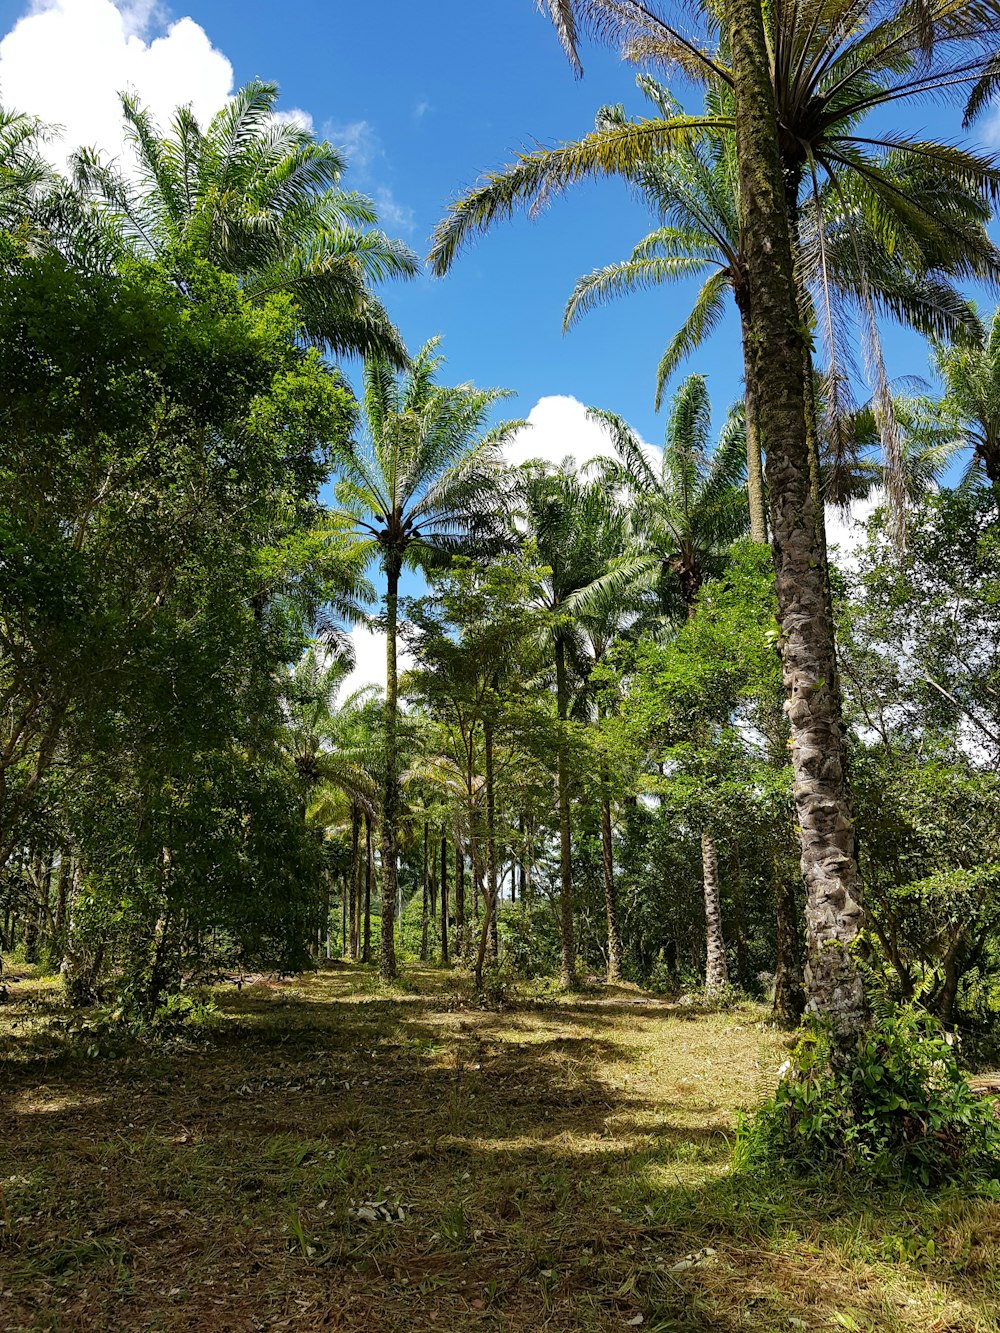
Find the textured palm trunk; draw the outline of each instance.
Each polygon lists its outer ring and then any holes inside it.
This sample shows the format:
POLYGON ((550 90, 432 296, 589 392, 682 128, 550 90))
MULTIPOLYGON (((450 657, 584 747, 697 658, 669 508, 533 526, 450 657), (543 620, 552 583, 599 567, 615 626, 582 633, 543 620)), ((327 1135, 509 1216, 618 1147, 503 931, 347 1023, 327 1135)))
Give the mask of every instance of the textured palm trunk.
MULTIPOLYGON (((745 381, 745 415, 747 470, 747 490, 751 540, 765 544, 768 538, 762 450, 752 378, 748 370, 745 381)), ((740 316, 742 343, 745 365, 749 365, 748 350, 750 335, 748 296, 737 289, 734 293, 740 316)))
MULTIPOLYGON (((571 835, 571 815, 568 762, 564 737, 560 734, 557 757, 557 777, 560 837, 560 877, 561 985, 565 990, 574 990, 577 984, 574 931, 571 835)), ((566 677, 565 644, 558 637, 555 642, 557 713, 561 734, 568 716, 568 690, 566 677)))
POLYGON ((449 930, 448 926, 449 908, 447 855, 448 847, 448 841, 446 833, 442 831, 440 846, 440 929, 441 961, 443 966, 448 966, 450 961, 449 954, 449 930))
POLYGON ((845 753, 836 677, 833 627, 825 593, 825 558, 819 539, 815 498, 811 490, 804 360, 806 334, 798 307, 777 124, 760 0, 730 0, 727 12, 734 85, 735 134, 740 184, 739 208, 749 283, 748 378, 751 384, 766 465, 781 640, 782 667, 790 726, 795 801, 807 898, 808 961, 806 975, 809 1007, 828 1016, 846 1041, 865 1023, 865 990, 850 950, 861 923, 861 889, 845 775, 845 753))
POLYGON ((398 974, 396 958, 394 925, 398 884, 397 873, 397 828, 399 804, 397 718, 398 686, 396 652, 396 639, 398 620, 398 584, 400 570, 398 564, 390 563, 387 571, 386 616, 387 624, 387 676, 385 714, 385 769, 381 837, 382 849, 380 957, 380 974, 383 980, 394 980, 398 974))
POLYGON ((465 855, 464 848, 459 841, 455 842, 455 932, 454 939, 456 960, 465 960, 465 938, 466 932, 465 909, 465 855))
POLYGON ((721 903, 719 887, 717 853, 713 836, 707 832, 701 834, 701 844, 706 925, 707 955, 705 982, 706 995, 710 998, 720 996, 728 987, 729 977, 722 923, 721 903))
POLYGON ((352 961, 356 961, 358 957, 360 888, 361 884, 362 865, 359 847, 361 822, 361 812, 357 805, 353 803, 351 814, 351 880, 349 912, 349 932, 348 955, 352 961))
POLYGON ((426 963, 428 959, 429 911, 429 828, 426 819, 423 825, 423 848, 421 881, 422 887, 422 903, 420 961, 426 963))
POLYGON ((799 1022, 804 1011, 805 1001, 797 924, 797 911, 795 885, 776 859, 774 880, 776 943, 775 987, 773 1013, 776 1020, 784 1025, 793 1026, 799 1022))
POLYGON ((363 923, 362 962, 368 965, 371 961, 371 896, 374 862, 371 818, 367 810, 364 816, 366 857, 365 862, 365 877, 363 923))

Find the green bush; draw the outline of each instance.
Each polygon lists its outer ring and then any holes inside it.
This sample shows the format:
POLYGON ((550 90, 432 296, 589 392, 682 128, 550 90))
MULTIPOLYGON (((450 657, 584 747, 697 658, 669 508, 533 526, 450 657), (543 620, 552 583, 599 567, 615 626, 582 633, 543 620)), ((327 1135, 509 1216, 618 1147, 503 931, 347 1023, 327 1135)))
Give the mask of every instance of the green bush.
POLYGON ((793 1050, 775 1095, 738 1129, 734 1166, 743 1170, 785 1168, 804 1174, 846 1171, 932 1187, 945 1181, 997 1179, 1000 1174, 1000 1125, 990 1103, 979 1098, 970 1088, 940 1027, 929 1014, 907 1009, 878 1017, 847 1058, 832 1042, 829 1031, 816 1022, 793 1050))

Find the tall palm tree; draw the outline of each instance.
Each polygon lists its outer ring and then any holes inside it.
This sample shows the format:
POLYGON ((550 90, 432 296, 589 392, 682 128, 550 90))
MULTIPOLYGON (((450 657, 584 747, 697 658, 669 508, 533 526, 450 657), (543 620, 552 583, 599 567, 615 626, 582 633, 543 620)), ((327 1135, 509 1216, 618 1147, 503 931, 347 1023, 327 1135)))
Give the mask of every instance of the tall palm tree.
POLYGON ((750 312, 747 371, 766 457, 784 681, 786 686, 809 938, 807 981, 812 1006, 828 1015, 846 1041, 865 1023, 865 990, 850 949, 861 922, 861 886, 855 850, 824 544, 810 448, 811 378, 808 372, 809 333, 800 302, 793 217, 803 177, 822 170, 839 180, 851 173, 866 186, 887 232, 915 221, 910 200, 881 170, 888 152, 916 165, 932 163, 943 181, 977 182, 994 192, 1000 175, 989 161, 958 149, 889 134, 877 139, 856 131, 867 112, 916 96, 967 88, 990 71, 999 0, 929 0, 861 5, 854 0, 733 0, 701 10, 701 30, 691 37, 637 0, 545 0, 568 50, 575 51, 576 19, 583 18, 630 54, 701 80, 721 96, 706 116, 646 120, 550 153, 524 156, 517 185, 497 175, 457 204, 435 239, 434 262, 440 272, 449 266, 463 240, 512 208, 587 175, 633 176, 637 167, 698 137, 728 130, 734 134, 740 231, 745 240, 750 312))
POLYGON ((437 338, 426 344, 401 376, 384 357, 365 362, 363 404, 366 437, 343 454, 336 498, 353 520, 356 541, 370 562, 378 561, 386 581, 387 685, 385 703, 385 762, 382 804, 382 911, 380 969, 385 980, 397 976, 394 935, 399 811, 398 696, 397 650, 399 581, 404 568, 440 568, 458 553, 487 550, 496 530, 500 506, 498 486, 503 476, 500 448, 521 422, 488 427, 490 412, 508 394, 505 390, 439 386, 434 379, 443 359, 436 354, 437 338))
MULTIPOLYGON (((898 182, 940 226, 919 239, 919 256, 901 254, 881 247, 863 206, 845 214, 840 195, 827 184, 797 221, 796 236, 803 304, 822 315, 833 367, 844 359, 841 314, 868 315, 858 304, 873 303, 879 311, 937 338, 975 336, 981 329, 973 307, 954 286, 953 277, 1000 271, 1000 261, 982 227, 990 214, 980 193, 958 192, 953 181, 945 192, 936 177, 924 171, 921 179, 900 175, 898 182), (951 221, 959 221, 959 238, 970 236, 975 245, 956 244, 951 221), (858 253, 865 255, 863 271, 858 265, 858 253)), ((597 269, 578 279, 564 314, 564 330, 598 305, 631 292, 700 276, 706 278, 689 312, 667 346, 658 366, 655 405, 659 409, 664 388, 681 363, 718 327, 731 294, 739 315, 744 348, 749 333, 748 278, 738 216, 735 147, 732 135, 725 134, 681 147, 639 168, 634 183, 662 224, 637 243, 628 259, 597 269)), ((760 542, 768 539, 761 452, 753 402, 748 393, 746 405, 747 473, 752 537, 760 542)), ((678 115, 680 108, 667 89, 647 74, 635 80, 660 116, 678 115)), ((627 123, 622 107, 604 108, 597 116, 597 130, 627 123)), ((828 434, 844 437, 843 412, 828 434)), ((827 400, 840 410, 840 396, 827 400)))
POLYGON ((121 96, 128 140, 135 154, 137 173, 129 175, 88 148, 74 155, 74 176, 80 188, 110 214, 131 249, 179 264, 189 252, 238 277, 247 296, 256 302, 276 293, 291 294, 299 308, 305 335, 334 354, 383 355, 402 366, 406 356, 398 334, 370 284, 417 273, 418 260, 406 247, 374 229, 378 216, 370 200, 339 188, 345 162, 337 149, 294 122, 277 119, 278 85, 253 80, 202 128, 189 106, 176 109, 167 135, 132 95, 121 96))
POLYGON ((616 529, 608 489, 601 480, 583 478, 564 465, 560 470, 529 462, 522 468, 521 519, 547 572, 537 595, 541 606, 551 618, 557 718, 560 730, 557 747, 557 791, 560 837, 560 879, 561 985, 571 990, 577 983, 573 904, 572 832, 572 799, 569 749, 566 733, 575 687, 582 683, 586 673, 585 625, 595 628, 610 599, 635 583, 638 571, 629 559, 621 526, 616 527, 624 546, 616 551, 611 537, 616 529))
MULTIPOLYGON (((722 568, 727 550, 748 528, 748 505, 743 483, 746 455, 742 410, 731 410, 716 449, 711 452, 711 405, 705 378, 694 374, 680 386, 671 405, 660 468, 654 468, 633 431, 619 418, 606 412, 590 412, 609 429, 619 461, 604 468, 607 481, 630 491, 635 507, 634 525, 642 554, 634 564, 637 573, 644 563, 646 577, 657 587, 661 607, 668 609, 674 592, 687 618, 695 617, 699 592, 707 577, 722 568)), ((715 837, 712 829, 703 829, 701 839, 707 943, 706 992, 714 996, 724 991, 729 981, 723 932, 715 837)))
POLYGON ((932 361, 944 387, 943 397, 931 410, 926 403, 922 414, 925 424, 935 426, 938 436, 948 436, 943 445, 959 445, 971 451, 971 471, 985 473, 1000 506, 1000 310, 997 310, 982 337, 974 344, 953 345, 939 344, 934 348, 932 361))

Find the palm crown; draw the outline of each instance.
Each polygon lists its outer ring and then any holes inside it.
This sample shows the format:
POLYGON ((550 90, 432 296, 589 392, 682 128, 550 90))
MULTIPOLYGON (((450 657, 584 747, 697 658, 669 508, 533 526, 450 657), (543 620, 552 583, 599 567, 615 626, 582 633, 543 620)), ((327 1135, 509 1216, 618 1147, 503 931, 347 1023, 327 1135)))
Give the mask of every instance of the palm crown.
POLYGON ((345 161, 332 144, 317 141, 303 126, 276 117, 277 85, 256 81, 245 86, 203 129, 188 106, 176 110, 168 134, 162 135, 149 112, 128 94, 121 98, 127 133, 136 157, 138 175, 131 178, 87 148, 74 155, 76 182, 114 217, 127 245, 141 253, 161 256, 189 251, 236 276, 252 301, 280 292, 291 294, 300 310, 305 335, 336 354, 382 354, 403 365, 406 356, 396 331, 369 284, 391 278, 413 276, 418 261, 406 247, 374 229, 378 217, 370 200, 339 188, 345 161))

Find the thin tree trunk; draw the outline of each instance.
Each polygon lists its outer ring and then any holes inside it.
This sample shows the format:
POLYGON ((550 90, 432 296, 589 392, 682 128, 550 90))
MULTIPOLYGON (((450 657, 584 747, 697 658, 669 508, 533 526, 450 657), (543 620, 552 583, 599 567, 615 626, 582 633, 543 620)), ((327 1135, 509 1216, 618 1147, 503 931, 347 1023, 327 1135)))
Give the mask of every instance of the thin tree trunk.
POLYGON ((365 877, 363 919, 362 962, 366 964, 371 964, 371 895, 374 863, 372 830, 370 813, 366 810, 364 815, 365 833, 365 877))
POLYGON ((782 873, 780 859, 776 858, 774 870, 774 887, 776 930, 775 988, 773 1007, 773 1014, 776 1020, 784 1025, 793 1026, 800 1021, 805 1005, 797 923, 797 908, 794 881, 786 874, 782 873))
POLYGON ((348 952, 351 961, 358 961, 359 921, 361 870, 360 840, 361 812, 359 807, 355 802, 352 806, 351 817, 351 885, 349 918, 350 938, 348 952))
POLYGON ((495 819, 495 781, 492 725, 488 720, 484 725, 486 805, 487 898, 486 909, 491 958, 495 962, 498 955, 498 944, 496 925, 498 886, 495 819))
POLYGON ((456 914, 455 931, 455 946, 456 959, 464 961, 466 953, 465 890, 465 853, 460 841, 456 838, 455 849, 455 910, 456 914))
POLYGON ((390 560, 387 570, 386 619, 387 648, 386 653, 387 678, 385 710, 385 777, 382 818, 382 843, 380 973, 383 980, 393 980, 398 976, 394 928, 398 887, 397 854, 397 826, 399 807, 397 719, 398 685, 396 651, 396 640, 398 621, 398 584, 400 570, 398 564, 390 560))
POLYGON ((865 1021, 865 990, 850 950, 861 923, 861 885, 855 857, 853 827, 846 784, 844 742, 836 678, 833 627, 826 600, 824 553, 818 539, 816 507, 810 484, 804 356, 806 332, 798 306, 778 130, 760 0, 731 0, 727 13, 732 66, 741 231, 747 257, 750 315, 748 377, 752 386, 766 462, 784 680, 791 731, 795 800, 807 897, 808 962, 806 977, 810 1008, 828 1015, 847 1042, 865 1021))
POLYGON ((446 832, 442 830, 440 846, 440 925, 441 959, 442 966, 448 966, 450 961, 449 956, 449 939, 448 922, 449 910, 447 869, 447 859, 448 841, 446 832))
MULTIPOLYGON (((747 369, 744 396, 747 464, 747 490, 751 540, 766 544, 768 537, 761 440, 751 374, 747 369)), ((742 343, 745 363, 748 359, 749 327, 746 293, 736 290, 734 293, 741 320, 742 343)))
POLYGON ((423 848, 421 881, 422 891, 422 907, 420 949, 420 961, 425 964, 428 960, 429 904, 429 860, 428 855, 429 833, 428 821, 423 822, 423 848))
POLYGON ((565 660, 565 645, 562 639, 557 637, 555 643, 557 713, 560 729, 557 757, 557 775, 560 839, 560 878, 561 986, 567 990, 574 990, 577 986, 573 911, 573 891, 569 778, 565 739, 562 733, 566 723, 568 712, 568 691, 565 660))
POLYGON ((717 854, 714 838, 709 832, 702 832, 701 843, 706 925, 707 953, 705 990, 708 998, 717 997, 725 991, 729 983, 729 977, 722 923, 721 902, 719 887, 717 854))

